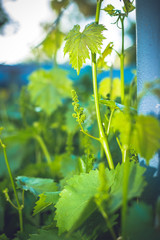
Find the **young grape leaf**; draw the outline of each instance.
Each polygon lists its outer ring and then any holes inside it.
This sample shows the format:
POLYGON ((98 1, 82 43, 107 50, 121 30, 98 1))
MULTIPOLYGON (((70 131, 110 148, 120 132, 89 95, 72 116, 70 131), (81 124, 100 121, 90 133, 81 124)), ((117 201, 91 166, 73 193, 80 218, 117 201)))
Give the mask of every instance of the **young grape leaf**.
MULTIPOLYGON (((83 173, 79 175, 75 175, 75 176, 68 180, 67 184, 64 189, 60 194, 60 198, 57 204, 55 205, 56 209, 56 213, 55 220, 57 220, 57 225, 59 229, 59 233, 62 233, 78 227, 95 211, 96 207, 95 203, 94 202, 94 197, 97 192, 98 192, 98 188, 100 184, 99 175, 97 170, 93 171, 93 170, 88 173, 83 173)), ((112 172, 107 169, 106 170, 106 178, 108 182, 108 189, 113 183, 113 177, 112 172)))
POLYGON ((114 16, 116 13, 115 7, 113 5, 109 4, 103 9, 103 10, 109 14, 110 16, 114 16))
POLYGON ((106 63, 105 62, 105 58, 112 53, 113 47, 113 42, 110 42, 105 49, 102 54, 98 59, 97 62, 97 67, 99 68, 103 68, 107 69, 108 67, 106 63))
POLYGON ((52 204, 56 204, 59 198, 59 193, 61 192, 46 192, 41 194, 40 193, 38 201, 36 201, 33 213, 33 216, 37 214, 38 213, 39 213, 52 204))
MULTIPOLYGON (((127 199, 130 200, 136 197, 140 197, 146 185, 145 179, 144 179, 143 175, 146 170, 146 169, 140 166, 138 162, 138 164, 133 163, 135 162, 130 162, 129 165, 129 177, 128 188, 127 199)), ((111 213, 115 212, 122 204, 123 192, 123 188, 124 168, 124 164, 118 164, 115 170, 115 176, 113 185, 111 186, 111 190, 110 195, 111 193, 111 199, 110 204, 108 208, 110 212, 111 213)))
POLYGON ((160 147, 160 126, 159 122, 155 117, 151 116, 147 116, 139 115, 138 117, 137 115, 135 127, 132 134, 132 144, 137 152, 146 160, 146 161, 148 165, 149 161, 160 147))
POLYGON ((43 110, 45 111, 47 115, 49 115, 55 111, 57 107, 61 105, 62 103, 62 99, 64 98, 71 97, 72 83, 67 77, 67 72, 63 70, 58 68, 55 68, 49 71, 46 71, 42 69, 36 71, 31 74, 29 78, 30 82, 28 86, 28 87, 31 97, 32 102, 37 106, 38 106, 43 110))
POLYGON ((152 210, 152 206, 147 205, 144 203, 135 203, 129 208, 129 212, 127 215, 127 219, 126 223, 127 225, 126 230, 130 240, 141 240, 143 239, 148 240, 155 239, 153 240, 158 240, 160 239, 160 235, 159 231, 156 231, 154 225, 154 220, 153 218, 154 214, 152 210))
POLYGON ((123 0, 124 4, 123 10, 128 14, 128 13, 133 11, 135 8, 133 4, 133 2, 134 0, 132 2, 129 0, 123 0))
POLYGON ((57 186, 53 179, 41 178, 27 177, 23 176, 19 176, 15 179, 17 180, 16 182, 18 187, 24 189, 22 190, 28 191, 28 190, 36 196, 37 196, 42 193, 47 192, 53 192, 57 191, 57 186))
POLYGON ((64 49, 64 54, 69 53, 70 61, 71 65, 75 70, 76 68, 78 75, 82 66, 85 62, 87 58, 90 58, 89 51, 89 50, 93 53, 100 53, 101 45, 102 45, 102 41, 104 38, 103 34, 102 36, 102 31, 107 29, 102 25, 94 23, 91 24, 86 26, 83 32, 80 32, 80 27, 79 25, 75 25, 73 29, 69 32, 66 38, 65 37, 66 43, 64 49))

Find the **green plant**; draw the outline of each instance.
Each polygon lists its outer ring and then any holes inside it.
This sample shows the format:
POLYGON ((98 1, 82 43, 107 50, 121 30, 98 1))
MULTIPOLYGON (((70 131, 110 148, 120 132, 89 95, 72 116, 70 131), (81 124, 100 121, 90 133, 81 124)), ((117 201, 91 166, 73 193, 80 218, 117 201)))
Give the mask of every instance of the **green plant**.
MULTIPOLYGON (((73 83, 69 80, 66 72, 57 66, 50 71, 39 70, 31 74, 28 88, 22 90, 20 99, 21 111, 21 119, 18 127, 14 126, 11 133, 9 132, 2 136, 8 144, 17 139, 29 146, 34 145, 29 156, 36 156, 28 166, 24 160, 24 170, 18 172, 16 180, 17 186, 25 192, 24 218, 29 219, 26 223, 24 234, 17 234, 15 239, 27 239, 31 240, 40 239, 82 239, 86 240, 115 239, 159 239, 159 230, 155 231, 154 221, 156 220, 156 228, 159 229, 159 198, 155 199, 152 208, 145 200, 143 193, 150 184, 145 177, 146 167, 141 167, 137 159, 139 155, 146 160, 147 166, 159 147, 160 138, 159 133, 160 129, 158 120, 152 116, 137 115, 135 104, 135 95, 130 92, 127 94, 124 83, 124 18, 135 8, 130 0, 124 0, 123 12, 115 9, 112 5, 107 5, 104 9, 100 8, 103 0, 97 0, 95 22, 88 25, 80 33, 80 26, 76 25, 68 34, 65 39, 64 54, 69 53, 70 62, 79 75, 80 70, 87 59, 91 57, 93 92, 93 96, 85 97, 85 102, 77 92, 81 91, 80 84, 73 83), (106 66, 105 58, 113 49, 113 43, 109 43, 101 54, 102 42, 104 38, 102 32, 106 30, 104 26, 99 23, 100 10, 106 11, 110 15, 117 18, 116 23, 121 22, 122 32, 122 51, 119 55, 121 64, 121 103, 117 102, 102 94, 104 85, 100 85, 101 89, 98 93, 97 68, 103 70, 106 66), (29 216, 33 208, 29 209, 29 215, 26 209, 31 202, 34 206, 33 216, 29 216), (36 228, 31 229, 31 222, 36 228), (34 194, 34 200, 30 197, 34 194), (147 228, 147 234, 143 233, 147 228), (115 159, 115 152, 118 153, 115 159), (72 105, 71 97, 72 92, 72 105)), ((5 147, 1 140, 6 162, 17 202, 19 214, 21 214, 22 206, 20 206, 12 175, 7 160, 5 147)), ((62 5, 66 6, 69 1, 61 1, 62 5)), ((11 202, 7 192, 5 191, 6 198, 11 202)), ((20 220, 21 232, 22 230, 22 220, 20 220)), ((57 49, 53 48, 54 56, 57 49)), ((47 49, 43 43, 44 52, 47 49)), ((3 234, 0 239, 5 239, 3 234)), ((57 1, 52 1, 59 5, 57 1)))

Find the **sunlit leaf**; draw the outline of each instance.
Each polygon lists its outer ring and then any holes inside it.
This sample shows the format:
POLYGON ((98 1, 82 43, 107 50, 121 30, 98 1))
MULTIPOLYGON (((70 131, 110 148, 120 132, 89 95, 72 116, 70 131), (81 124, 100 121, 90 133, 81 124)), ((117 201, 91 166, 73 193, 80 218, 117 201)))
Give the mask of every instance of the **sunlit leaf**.
POLYGON ((119 78, 114 78, 112 83, 110 78, 105 78, 100 82, 99 87, 99 94, 104 98, 108 97, 109 94, 111 100, 115 100, 116 98, 121 96, 121 90, 120 85, 121 83, 119 78))
POLYGON ((24 189, 25 191, 29 191, 35 195, 37 196, 42 193, 47 192, 53 192, 57 191, 57 186, 55 182, 51 179, 43 178, 37 178, 21 176, 19 176, 16 178, 17 182, 16 182, 18 187, 24 189))
POLYGON ((109 93, 110 95, 111 89, 111 82, 110 78, 105 78, 100 82, 99 87, 99 94, 104 98, 106 98, 109 93))
POLYGON ((63 70, 58 68, 55 68, 49 71, 46 71, 42 69, 36 71, 31 74, 29 78, 30 80, 30 84, 29 82, 28 88, 30 92, 32 102, 37 106, 41 107, 46 113, 46 114, 50 115, 56 108, 62 104, 62 98, 66 98, 71 96, 72 82, 67 77, 67 72, 63 70))
POLYGON ((104 26, 103 25, 99 25, 95 23, 86 26, 83 32, 80 32, 80 27, 79 25, 75 25, 73 29, 69 32, 66 38, 66 42, 64 50, 64 54, 69 53, 70 61, 72 65, 72 67, 76 69, 78 74, 79 74, 81 68, 83 64, 84 63, 85 63, 87 58, 90 58, 89 50, 93 53, 100 53, 101 45, 102 45, 102 41, 104 38, 102 34, 102 30, 106 30, 104 26))
POLYGON ((111 99, 114 100, 119 97, 121 96, 121 82, 119 78, 114 78, 112 84, 111 95, 111 99))
POLYGON ((114 6, 110 4, 108 4, 103 10, 109 14, 110 16, 114 16, 115 15, 115 11, 116 11, 114 6))

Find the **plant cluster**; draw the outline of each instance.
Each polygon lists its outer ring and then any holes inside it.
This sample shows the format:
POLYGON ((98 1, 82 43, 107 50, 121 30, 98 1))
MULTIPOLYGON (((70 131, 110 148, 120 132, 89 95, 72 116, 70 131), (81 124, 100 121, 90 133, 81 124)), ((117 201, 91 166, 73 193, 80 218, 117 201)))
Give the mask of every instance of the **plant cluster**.
MULTIPOLYGON (((154 188, 158 182, 158 177, 153 177, 154 171, 148 164, 159 148, 160 138, 160 128, 158 120, 153 116, 138 115, 136 106, 144 95, 143 91, 137 99, 135 88, 136 78, 131 82, 130 86, 125 86, 124 81, 124 20, 135 8, 131 0, 123 0, 124 5, 123 12, 108 4, 104 9, 100 9, 103 0, 97 0, 95 23, 88 24, 81 33, 79 25, 74 26, 65 38, 64 54, 69 54, 70 62, 78 75, 87 58, 91 58, 92 70, 93 96, 83 91, 89 80, 84 79, 86 84, 82 84, 83 78, 75 83, 70 80, 66 71, 56 65, 50 70, 38 69, 30 75, 28 86, 22 88, 19 103, 20 113, 16 119, 2 111, 1 123, 5 129, 0 128, 0 145, 2 150, 1 155, 3 163, 0 172, 0 210, 1 232, 0 239, 5 240, 11 239, 18 240, 39 240, 43 239, 50 240, 78 239, 89 240, 117 239, 130 240, 147 240, 160 238, 160 193, 158 189, 154 194, 154 188), (121 23, 122 35, 122 53, 117 53, 120 59, 121 70, 120 89, 115 90, 113 80, 111 84, 112 94, 107 87, 106 79, 101 82, 98 89, 97 76, 97 69, 103 71, 107 66, 106 58, 113 50, 113 43, 109 43, 103 52, 101 51, 105 28, 99 21, 100 11, 104 11, 112 17, 116 17, 116 24, 121 23), (146 165, 141 166, 138 160, 138 156, 145 159, 146 165), (149 170, 153 171, 149 179, 146 173, 149 170), (4 163, 6 163, 8 173, 5 169, 4 163), (12 174, 16 175, 15 182, 12 174), (9 172, 9 179, 6 177, 9 172)), ((58 41, 52 36, 56 33, 51 32, 42 44, 43 51, 46 55, 53 53, 55 63, 58 45, 55 49, 48 50, 46 42, 52 40, 54 44, 58 41)), ((151 93, 157 94, 158 79, 150 86, 145 86, 148 90, 151 86, 151 93)), ((65 7, 68 1, 52 1, 53 3, 65 7)))

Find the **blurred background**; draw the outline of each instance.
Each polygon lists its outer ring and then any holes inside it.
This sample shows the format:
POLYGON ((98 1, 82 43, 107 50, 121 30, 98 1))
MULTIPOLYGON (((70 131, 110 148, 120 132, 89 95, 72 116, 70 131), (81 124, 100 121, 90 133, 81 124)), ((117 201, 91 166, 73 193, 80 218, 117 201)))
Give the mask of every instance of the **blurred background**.
MULTIPOLYGON (((5 89, 12 88, 14 84, 14 94, 16 94, 16 88, 18 89, 23 85, 28 83, 28 77, 32 71, 41 65, 46 69, 51 68, 56 64, 62 65, 70 71, 71 79, 80 78, 83 71, 88 73, 88 67, 82 71, 78 77, 75 72, 68 63, 69 62, 68 55, 64 55, 63 51, 64 45, 64 40, 65 36, 73 27, 77 23, 81 26, 81 30, 83 30, 86 24, 93 22, 94 20, 96 4, 96 0, 33 0, 0 0, 0 78, 1 98, 3 96, 7 98, 9 92, 5 93, 5 89)), ((101 11, 100 23, 104 25, 107 29, 104 33, 106 38, 103 49, 104 51, 105 46, 111 42, 113 42, 115 51, 112 52, 106 59, 108 67, 112 66, 114 77, 120 77, 119 68, 120 61, 117 56, 116 51, 120 52, 121 46, 121 31, 114 22, 116 21, 116 17, 111 17, 103 11, 101 11)), ((129 16, 125 22, 125 64, 126 68, 125 73, 125 82, 128 83, 133 79, 133 74, 132 70, 135 69, 136 53, 135 19, 135 10, 129 14, 129 16)), ((118 0, 114 2, 115 8, 122 9, 123 3, 118 0)), ((113 4, 113 0, 108 1, 103 1, 102 9, 108 4, 113 4)), ((99 76, 99 80, 109 75, 109 67, 104 75, 99 76)), ((85 65, 90 65, 90 61, 89 59, 85 65)), ((90 69, 88 74, 91 74, 90 69)))
MULTIPOLYGON (((54 25, 58 25, 58 28, 65 36, 74 25, 78 23, 83 29, 86 24, 94 21, 95 10, 96 4, 96 0, 87 0, 89 1, 77 0, 68 1, 60 0, 1 0, 0 3, 0 40, 0 64, 15 64, 25 62, 25 63, 37 60, 31 50, 40 44, 44 40, 51 29, 55 27, 54 25)), ((114 17, 113 19, 103 11, 101 11, 101 17, 100 21, 108 30, 105 34, 107 39, 105 43, 114 42, 114 46, 116 50, 119 50, 121 46, 121 32, 114 23, 114 17)), ((135 45, 135 10, 129 16, 125 24, 126 35, 125 38, 125 49, 129 48, 135 45)), ((111 1, 103 1, 102 9, 108 4, 113 4, 118 9, 122 9, 123 3, 118 0, 113 2, 111 1)), ((57 61, 60 63, 65 63, 68 59, 64 57, 62 45, 57 54, 57 61)), ((128 64, 134 64, 135 59, 131 59, 128 64)), ((114 59, 112 55, 111 61, 112 63, 114 59)), ((44 59, 40 60, 44 62, 44 59)))

